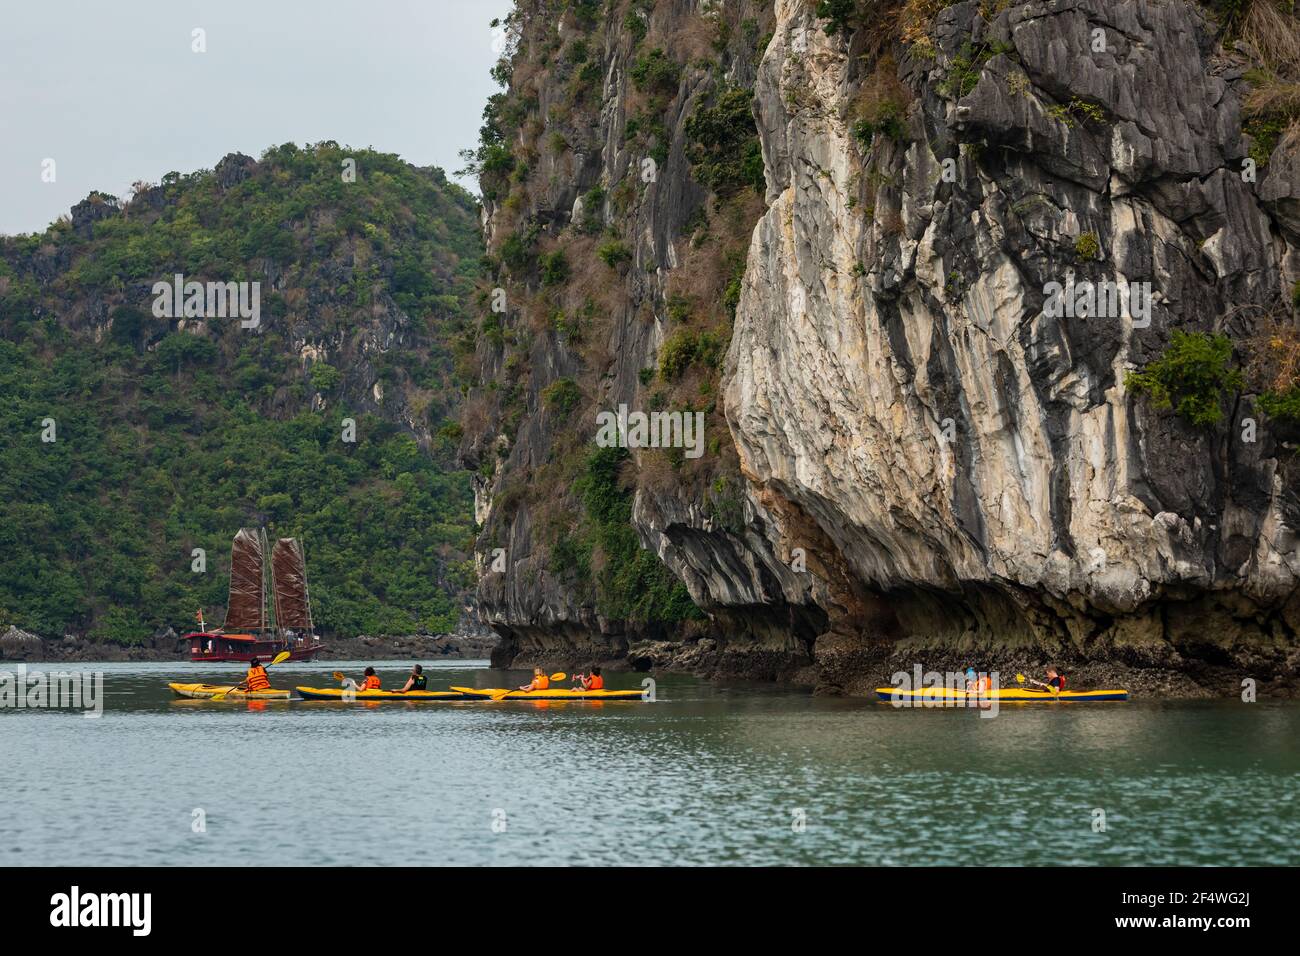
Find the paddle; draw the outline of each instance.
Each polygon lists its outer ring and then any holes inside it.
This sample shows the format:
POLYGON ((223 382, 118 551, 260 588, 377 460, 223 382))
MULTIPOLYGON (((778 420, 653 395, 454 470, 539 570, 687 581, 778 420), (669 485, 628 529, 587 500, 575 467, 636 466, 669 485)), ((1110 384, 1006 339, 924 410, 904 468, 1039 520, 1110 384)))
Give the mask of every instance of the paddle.
POLYGON ((1021 673, 1016 673, 1016 679, 1018 683, 1023 684, 1027 681, 1040 687, 1047 691, 1055 692, 1056 689, 1049 685, 1031 678, 1027 678, 1021 673))
MULTIPOLYGON (((351 679, 339 671, 334 671, 332 675, 333 679, 341 684, 347 690, 347 682, 351 679)), ((359 689, 354 681, 352 681, 352 688, 354 692, 359 689)))
MULTIPOLYGON (((516 689, 506 689, 494 695, 491 699, 494 701, 499 701, 506 697, 508 694, 513 693, 516 689)), ((562 681, 566 679, 568 675, 563 672, 557 672, 550 675, 550 681, 562 681)))
MULTIPOLYGON (((244 681, 227 691, 220 691, 211 698, 212 701, 222 701, 226 698, 227 694, 235 691, 241 688, 247 683, 247 678, 244 681)), ((289 651, 282 651, 273 658, 265 667, 269 667, 283 662, 289 659, 291 655, 289 651)))

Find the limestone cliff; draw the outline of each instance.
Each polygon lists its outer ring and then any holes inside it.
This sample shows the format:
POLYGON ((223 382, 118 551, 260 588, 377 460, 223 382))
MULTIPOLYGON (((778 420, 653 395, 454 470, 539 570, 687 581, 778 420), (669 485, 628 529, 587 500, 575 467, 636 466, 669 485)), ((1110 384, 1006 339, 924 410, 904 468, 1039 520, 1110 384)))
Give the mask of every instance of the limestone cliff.
MULTIPOLYGON (((688 222, 706 190, 691 155, 690 114, 717 98, 719 70, 751 91, 765 179, 764 209, 751 234, 717 385, 726 432, 707 473, 650 481, 645 451, 623 473, 636 533, 686 588, 699 613, 659 627, 606 616, 564 577, 527 556, 539 540, 528 506, 488 513, 488 533, 509 541, 507 569, 485 577, 479 595, 512 654, 599 653, 758 675, 789 676, 859 692, 905 661, 975 660, 1012 667, 1063 658, 1075 671, 1185 692, 1224 691, 1242 677, 1290 684, 1297 664, 1297 518, 1292 365, 1300 175, 1286 102, 1300 77, 1297 19, 1267 0, 1218 10, 1181 1, 819 3, 779 0, 763 16, 764 43, 755 67, 731 45, 710 74, 677 52, 702 14, 730 23, 760 4, 655 3, 649 22, 667 56, 685 61, 664 128, 669 164, 626 213, 606 209, 635 252, 596 367, 554 343, 531 342, 531 396, 486 491, 546 461, 548 438, 567 428, 590 443, 594 409, 647 400, 640 368, 659 366, 672 335, 672 281, 691 262, 688 222), (541 391, 563 375, 581 386, 583 420, 552 422, 541 391), (1133 294, 1120 308, 1059 309, 1055 291, 1089 287, 1133 294), (1232 353, 1222 364, 1186 358, 1219 342, 1232 353)), ((622 4, 611 4, 604 21, 600 129, 579 171, 553 172, 548 230, 571 228, 577 196, 593 182, 616 183, 635 158, 618 147, 627 74, 638 62, 622 4)), ((521 7, 514 88, 544 5, 521 7)), ((567 498, 581 520, 582 486, 567 498)))

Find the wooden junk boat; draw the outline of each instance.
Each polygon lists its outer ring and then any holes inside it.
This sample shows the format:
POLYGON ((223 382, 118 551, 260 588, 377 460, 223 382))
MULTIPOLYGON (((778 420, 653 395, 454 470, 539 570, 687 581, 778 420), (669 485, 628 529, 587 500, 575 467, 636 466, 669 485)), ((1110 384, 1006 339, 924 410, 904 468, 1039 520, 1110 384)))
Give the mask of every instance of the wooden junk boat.
POLYGON ((231 555, 231 574, 226 618, 223 627, 210 630, 205 624, 202 611, 197 612, 201 630, 185 634, 180 640, 188 643, 191 660, 203 662, 246 662, 256 657, 265 661, 284 650, 290 653, 290 660, 312 660, 324 646, 315 636, 306 573, 304 552, 299 538, 280 538, 274 543, 269 564, 265 559, 268 541, 264 530, 241 529, 234 538, 231 555), (274 620, 268 614, 268 603, 274 610, 274 620))

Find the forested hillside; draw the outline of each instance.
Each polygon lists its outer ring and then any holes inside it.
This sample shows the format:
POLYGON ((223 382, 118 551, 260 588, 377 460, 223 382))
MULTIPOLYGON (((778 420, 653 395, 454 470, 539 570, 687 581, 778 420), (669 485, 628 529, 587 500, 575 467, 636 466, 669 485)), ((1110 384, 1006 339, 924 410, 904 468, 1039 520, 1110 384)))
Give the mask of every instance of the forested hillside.
POLYGON ((69 632, 135 644, 163 626, 186 627, 199 606, 218 624, 224 613, 231 536, 242 526, 265 524, 270 534, 304 538, 316 617, 327 635, 435 633, 455 627, 473 574, 467 558, 473 527, 470 482, 452 461, 458 426, 445 424, 459 399, 454 368, 464 297, 474 281, 481 253, 475 201, 436 169, 415 168, 394 156, 324 143, 305 149, 289 144, 268 150, 260 159, 229 155, 213 169, 137 185, 127 201, 95 193, 42 234, 0 238, 0 620, 50 637, 69 632), (260 282, 260 323, 245 329, 238 318, 157 318, 153 285, 178 273, 198 282, 260 282), (194 571, 195 548, 206 549, 206 570, 194 571), (345 441, 345 419, 355 420, 355 441, 345 441))

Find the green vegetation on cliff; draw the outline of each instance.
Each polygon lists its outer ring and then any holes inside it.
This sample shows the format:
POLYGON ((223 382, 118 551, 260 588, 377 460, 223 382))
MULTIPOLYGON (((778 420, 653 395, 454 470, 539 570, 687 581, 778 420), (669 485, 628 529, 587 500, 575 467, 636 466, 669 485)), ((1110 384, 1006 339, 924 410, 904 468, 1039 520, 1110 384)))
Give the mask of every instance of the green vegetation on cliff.
POLYGON ((596 448, 589 455, 575 489, 581 496, 587 515, 580 528, 562 533, 552 551, 550 569, 571 584, 583 587, 593 576, 593 546, 600 546, 600 561, 594 579, 597 611, 611 620, 631 620, 652 624, 670 624, 686 619, 703 619, 686 590, 653 553, 642 548, 631 523, 632 493, 620 483, 620 472, 630 455, 622 448, 596 448))
POLYGON ((485 108, 478 147, 464 154, 468 170, 478 174, 491 219, 490 277, 481 288, 477 363, 482 379, 470 387, 465 407, 463 452, 488 483, 494 503, 479 546, 496 548, 526 528, 531 554, 505 571, 517 581, 517 594, 538 595, 543 573, 561 579, 566 601, 614 622, 670 626, 703 616, 677 578, 642 541, 632 520, 634 494, 684 496, 710 515, 722 490, 733 486, 740 470, 719 400, 722 362, 739 298, 745 255, 767 190, 751 86, 775 21, 771 4, 749 3, 688 7, 627 0, 580 6, 560 0, 523 0, 504 23, 509 44, 493 74, 504 87, 485 108), (705 415, 705 454, 687 459, 680 448, 641 449, 636 454, 593 447, 595 414, 622 402, 642 411, 699 411, 705 415), (637 330, 661 322, 664 335, 653 344, 637 330), (507 305, 495 312, 498 289, 507 305))
POLYGON ((0 614, 22 627, 53 636, 69 630, 130 644, 162 626, 186 627, 200 606, 218 623, 226 592, 230 541, 238 527, 265 524, 270 533, 304 538, 316 618, 327 634, 439 632, 454 628, 472 575, 465 551, 474 528, 468 477, 454 466, 454 354, 466 326, 461 305, 476 278, 480 250, 474 201, 435 169, 417 169, 394 156, 324 143, 304 150, 291 144, 267 150, 260 162, 229 156, 215 170, 168 177, 123 204, 99 194, 42 234, 0 239, 0 614), (260 281, 261 326, 245 330, 236 319, 156 319, 151 286, 177 273, 198 281, 260 281), (206 572, 192 570, 194 548, 206 550, 206 572), (345 418, 355 419, 355 441, 344 441, 345 418))
POLYGON ((1225 334, 1190 333, 1175 329, 1171 334, 1171 345, 1159 358, 1147 364, 1141 371, 1128 373, 1124 386, 1136 394, 1149 394, 1157 408, 1171 408, 1179 415, 1193 424, 1204 426, 1216 424, 1222 417, 1223 397, 1241 388, 1244 380, 1241 371, 1230 366, 1234 346, 1225 334))
POLYGON ((695 177, 720 197, 727 197, 748 186, 761 195, 765 188, 764 165, 751 104, 752 94, 744 89, 730 87, 718 96, 716 105, 699 109, 687 120, 685 131, 689 141, 688 154, 695 177))

